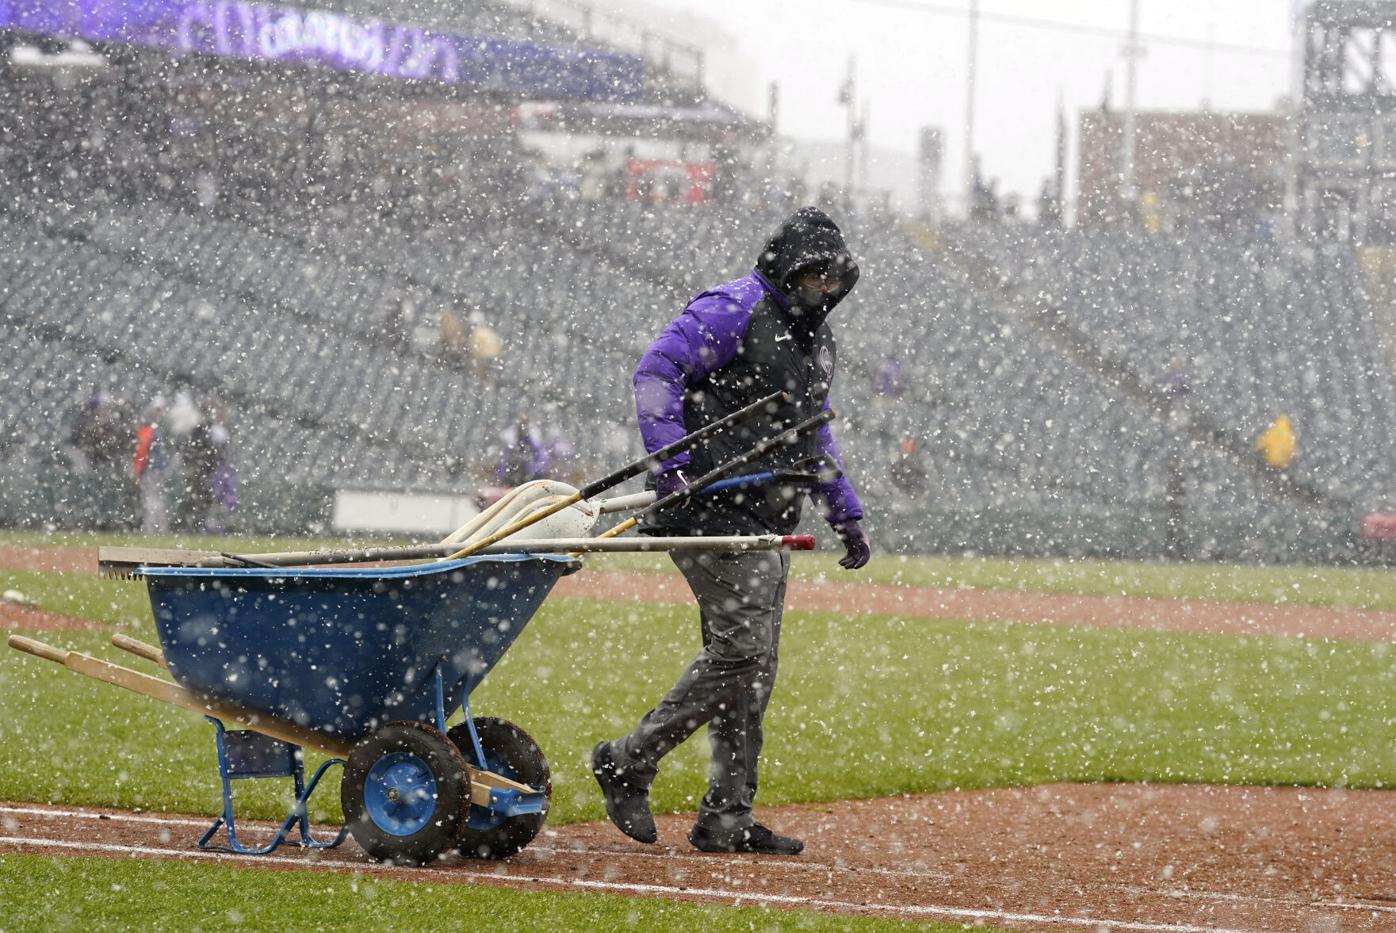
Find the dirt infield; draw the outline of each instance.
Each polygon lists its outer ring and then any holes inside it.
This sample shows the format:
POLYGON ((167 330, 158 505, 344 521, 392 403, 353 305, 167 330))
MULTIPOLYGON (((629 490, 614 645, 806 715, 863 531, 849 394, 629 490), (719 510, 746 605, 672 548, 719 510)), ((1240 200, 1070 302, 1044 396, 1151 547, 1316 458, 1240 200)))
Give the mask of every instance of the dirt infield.
MULTIPOLYGON (((1396 642, 1396 612, 1201 600, 1183 600, 904 586, 840 581, 818 582, 791 580, 786 605, 792 610, 889 614, 912 618, 938 618, 1093 626, 1142 630, 1396 642)), ((554 591, 559 595, 618 601, 692 605, 692 596, 677 574, 631 573, 587 570, 561 580, 554 591)), ((69 573, 95 573, 96 548, 10 545, 0 547, 0 569, 69 573)), ((45 626, 39 617, 29 617, 32 627, 72 627, 57 619, 45 626)), ((22 627, 20 623, 10 623, 0 616, 0 625, 22 627)))
POLYGON ((114 628, 108 624, 47 611, 34 607, 0 601, 0 631, 20 630, 25 631, 58 631, 87 630, 104 631, 114 628))
POLYGON ((97 549, 88 547, 58 546, 0 545, 0 568, 20 571, 95 573, 97 561, 97 549))
POLYGON ((1396 931, 1396 874, 1387 843, 1396 833, 1396 793, 1146 785, 1053 785, 1031 788, 936 794, 910 798, 764 809, 760 818, 807 839, 806 853, 794 859, 704 855, 687 846, 685 817, 660 818, 661 842, 652 848, 629 842, 606 823, 551 828, 519 856, 500 864, 449 858, 430 870, 374 866, 353 843, 319 855, 285 847, 268 861, 200 852, 192 847, 208 818, 124 813, 26 804, 0 804, 0 852, 214 860, 291 869, 331 870, 442 883, 491 884, 877 915, 1028 930, 1247 931, 1396 931))
MULTIPOLYGON (((661 816, 659 846, 632 844, 606 823, 551 828, 519 856, 502 864, 449 859, 431 870, 374 866, 354 844, 320 856, 288 848, 256 864, 292 870, 327 870, 470 884, 494 884, 877 915, 1024 930, 1126 930, 1174 933, 1213 931, 1396 931, 1396 861, 1389 856, 1396 834, 1396 792, 1153 785, 1050 785, 765 809, 758 814, 776 828, 804 836, 809 847, 799 859, 759 859, 697 854, 683 839, 689 816, 661 816)), ((791 581, 790 608, 1162 630, 1396 641, 1396 614, 1297 607, 791 581)), ((0 852, 249 861, 235 856, 200 852, 191 845, 210 818, 136 814, 28 804, 0 804, 0 852)), ((558 594, 611 600, 691 605, 693 599, 677 576, 587 571, 560 581, 558 594)), ((95 569, 94 549, 0 547, 0 568, 89 573, 95 569)), ((0 626, 6 628, 101 627, 96 623, 0 604, 0 626)))

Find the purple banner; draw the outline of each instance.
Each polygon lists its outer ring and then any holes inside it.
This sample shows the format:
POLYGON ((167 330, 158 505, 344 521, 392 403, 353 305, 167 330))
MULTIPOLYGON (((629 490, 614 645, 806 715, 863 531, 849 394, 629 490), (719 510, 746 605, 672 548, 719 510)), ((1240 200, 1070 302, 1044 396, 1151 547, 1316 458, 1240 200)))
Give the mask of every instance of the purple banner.
POLYGON ((428 81, 515 93, 535 97, 631 102, 642 98, 644 67, 639 57, 606 51, 572 49, 492 37, 468 36, 305 8, 227 0, 0 0, 0 29, 160 48, 175 53, 312 64, 399 79, 428 81))

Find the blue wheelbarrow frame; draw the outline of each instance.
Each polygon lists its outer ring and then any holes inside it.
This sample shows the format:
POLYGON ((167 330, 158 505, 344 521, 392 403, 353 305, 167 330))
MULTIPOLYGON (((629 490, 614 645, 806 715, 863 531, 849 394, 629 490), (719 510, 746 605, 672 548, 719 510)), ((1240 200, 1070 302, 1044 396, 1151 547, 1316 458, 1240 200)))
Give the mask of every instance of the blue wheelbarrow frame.
MULTIPOLYGON (((165 665, 183 688, 275 723, 292 723, 312 734, 306 745, 345 750, 386 723, 405 720, 429 724, 444 736, 450 716, 460 710, 471 742, 467 762, 487 786, 472 797, 470 824, 477 827, 546 810, 545 794, 494 772, 470 711, 469 696, 517 638, 560 577, 579 568, 579 561, 564 555, 504 554, 392 567, 238 568, 144 567, 135 572, 147 582, 165 665)), ((215 726, 224 808, 199 844, 204 847, 221 825, 227 825, 229 850, 255 855, 273 851, 299 823, 301 846, 337 846, 345 834, 325 843, 311 838, 305 814, 308 799, 325 770, 345 760, 332 756, 306 784, 296 744, 247 731, 229 732, 217 716, 206 716, 215 726), (296 804, 270 844, 252 850, 237 842, 231 780, 256 777, 291 777, 295 784, 296 804)), ((387 785, 397 773, 390 767, 371 773, 365 801, 373 814, 382 815, 389 806, 387 785)), ((396 827, 424 819, 423 804, 394 818, 396 827)))

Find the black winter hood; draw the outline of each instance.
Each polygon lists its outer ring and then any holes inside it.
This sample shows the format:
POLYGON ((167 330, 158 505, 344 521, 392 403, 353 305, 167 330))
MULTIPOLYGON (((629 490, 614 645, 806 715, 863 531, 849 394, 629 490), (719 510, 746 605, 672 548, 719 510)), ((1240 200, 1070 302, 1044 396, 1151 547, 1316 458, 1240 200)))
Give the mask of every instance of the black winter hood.
POLYGON ((802 207, 791 215, 768 240, 756 265, 756 270, 777 289, 793 301, 795 288, 794 280, 798 272, 817 266, 827 266, 840 275, 840 287, 826 296, 825 311, 831 310, 851 291, 859 276, 859 268, 847 250, 842 233, 830 217, 818 207, 802 207))

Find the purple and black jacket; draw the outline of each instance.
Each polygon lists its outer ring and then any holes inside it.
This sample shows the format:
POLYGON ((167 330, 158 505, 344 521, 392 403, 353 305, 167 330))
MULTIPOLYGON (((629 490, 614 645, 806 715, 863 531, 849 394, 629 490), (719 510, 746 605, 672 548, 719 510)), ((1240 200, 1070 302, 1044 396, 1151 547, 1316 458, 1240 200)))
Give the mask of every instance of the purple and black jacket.
MULTIPOLYGON (((661 465, 663 470, 682 468, 694 478, 771 436, 826 408, 836 361, 836 344, 825 317, 856 283, 859 274, 836 225, 820 210, 805 207, 791 216, 768 241, 753 273, 696 295, 644 353, 633 378, 639 424, 646 450, 654 451, 777 390, 786 390, 792 401, 719 434, 706 443, 661 465), (807 310, 791 298, 795 274, 816 265, 839 270, 843 281, 818 310, 807 310)), ((696 497, 685 505, 647 517, 642 531, 671 534, 791 534, 800 520, 802 490, 774 485, 758 489, 696 497)), ((843 467, 842 458, 828 423, 811 436, 775 451, 748 468, 750 472, 786 467, 820 453, 843 467)), ((862 517, 863 510, 848 479, 817 484, 810 492, 821 513, 832 525, 862 517)))

